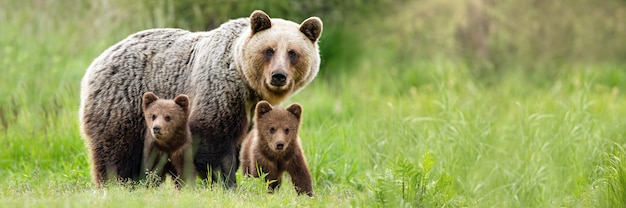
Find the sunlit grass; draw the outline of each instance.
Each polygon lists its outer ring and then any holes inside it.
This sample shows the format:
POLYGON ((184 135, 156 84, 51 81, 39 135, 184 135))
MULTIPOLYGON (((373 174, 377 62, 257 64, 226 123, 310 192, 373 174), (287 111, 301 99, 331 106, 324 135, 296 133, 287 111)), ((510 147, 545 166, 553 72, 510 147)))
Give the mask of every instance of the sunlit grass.
POLYGON ((626 107, 624 66, 611 64, 563 65, 552 79, 534 79, 541 74, 528 75, 523 68, 512 67, 495 79, 487 82, 472 74, 472 67, 454 60, 442 59, 396 63, 390 48, 364 50, 361 59, 348 66, 336 63, 314 82, 284 104, 298 102, 303 105, 302 141, 314 182, 315 198, 298 197, 287 179, 278 193, 267 194, 263 180, 238 177, 239 189, 231 190, 198 184, 195 188, 177 191, 167 182, 155 189, 112 187, 100 190, 93 187, 90 180, 87 150, 78 128, 79 83, 86 68, 100 52, 126 35, 154 24, 149 21, 128 22, 104 12, 102 8, 112 5, 91 4, 62 7, 78 12, 61 21, 48 12, 49 18, 30 17, 42 9, 29 4, 21 5, 2 1, 2 5, 10 5, 13 11, 1 10, 0 18, 7 20, 0 25, 0 71, 0 141, 4 143, 0 156, 0 202, 7 207, 42 206, 51 207, 144 207, 201 206, 242 207, 309 206, 314 207, 381 206, 558 207, 619 207, 623 205, 626 186, 624 138, 626 107), (82 18, 83 7, 110 20, 106 21, 82 18), (101 25, 96 33, 87 29, 95 22, 101 25))
MULTIPOLYGON (((308 128, 312 135, 304 136, 304 143, 316 153, 332 154, 344 165, 356 167, 356 171, 345 171, 358 179, 346 180, 358 188, 364 184, 370 185, 377 179, 394 183, 398 181, 389 171, 398 167, 397 160, 407 160, 417 165, 421 156, 428 152, 435 157, 435 173, 448 175, 453 179, 455 196, 444 202, 459 205, 521 207, 569 206, 592 200, 588 205, 598 205, 596 199, 583 193, 596 192, 588 183, 594 180, 591 175, 604 153, 614 142, 624 144, 621 119, 626 112, 623 108, 625 100, 618 87, 604 81, 607 75, 617 73, 611 68, 567 68, 568 72, 551 83, 537 84, 513 70, 498 83, 485 84, 465 76, 467 68, 443 61, 415 64, 421 68, 402 71, 382 71, 371 68, 363 68, 364 73, 345 76, 332 83, 317 82, 293 99, 303 103, 308 128), (313 127, 318 120, 323 128, 313 127), (318 150, 319 146, 335 151, 318 150), (323 119, 329 117, 334 123, 323 119)), ((398 184, 379 184, 393 190, 395 195, 402 194, 398 184)), ((328 174, 314 171, 317 176, 328 174)), ((377 193, 369 193, 369 197, 375 197, 377 193)), ((431 201, 424 204, 444 203, 431 201)), ((332 169, 331 165, 319 169, 332 169)))

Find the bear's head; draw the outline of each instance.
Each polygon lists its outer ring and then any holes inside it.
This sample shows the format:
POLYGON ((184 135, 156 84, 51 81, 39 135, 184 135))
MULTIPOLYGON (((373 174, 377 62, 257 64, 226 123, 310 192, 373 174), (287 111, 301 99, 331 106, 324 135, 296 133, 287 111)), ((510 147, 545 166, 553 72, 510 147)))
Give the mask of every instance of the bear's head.
POLYGON ((243 73, 249 85, 264 99, 275 105, 301 89, 315 78, 319 70, 320 59, 319 55, 318 42, 322 32, 322 21, 317 17, 311 17, 298 24, 294 22, 276 18, 271 18, 264 12, 258 10, 253 12, 249 18, 250 24, 237 41, 235 48, 236 64, 243 73))
POLYGON ((189 99, 187 95, 181 94, 176 97, 173 100, 161 99, 151 92, 147 92, 143 94, 142 103, 142 107, 144 114, 146 125, 148 131, 156 141, 159 144, 163 146, 171 146, 172 143, 177 144, 183 143, 186 141, 169 141, 173 139, 180 139, 175 137, 177 137, 185 134, 185 131, 188 131, 189 103, 189 99))
POLYGON ((302 107, 298 104, 293 104, 286 108, 274 107, 269 103, 265 101, 260 101, 256 107, 255 123, 258 136, 260 139, 260 145, 277 154, 287 151, 298 141, 298 132, 301 119, 302 107))

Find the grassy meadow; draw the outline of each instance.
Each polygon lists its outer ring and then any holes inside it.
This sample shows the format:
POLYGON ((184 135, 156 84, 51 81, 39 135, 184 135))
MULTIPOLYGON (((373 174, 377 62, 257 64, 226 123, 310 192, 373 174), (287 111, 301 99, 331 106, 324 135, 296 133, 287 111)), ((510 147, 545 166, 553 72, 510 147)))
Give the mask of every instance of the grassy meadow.
MULTIPOLYGON (((369 22, 387 30, 408 22, 407 12, 393 12, 378 21, 355 23, 364 26, 360 39, 343 40, 339 27, 326 22, 321 41, 323 66, 317 79, 283 104, 297 102, 303 105, 302 143, 313 177, 315 198, 297 196, 290 181, 285 179, 279 193, 267 194, 264 181, 239 177, 237 190, 225 190, 220 187, 200 185, 177 192, 169 182, 153 189, 114 187, 95 189, 91 182, 87 149, 79 130, 78 115, 80 80, 91 61, 112 44, 139 30, 157 27, 172 27, 173 20, 158 5, 135 4, 122 1, 19 1, 0 0, 0 139, 3 147, 0 151, 0 207, 167 207, 180 206, 203 207, 533 207, 625 207, 626 201, 626 63, 606 61, 561 61, 553 64, 531 65, 518 62, 487 67, 443 54, 424 56, 409 47, 419 48, 429 41, 411 41, 412 31, 406 27, 393 33, 377 32, 372 28, 365 28, 369 22)), ((445 49, 450 43, 433 41, 445 49)))

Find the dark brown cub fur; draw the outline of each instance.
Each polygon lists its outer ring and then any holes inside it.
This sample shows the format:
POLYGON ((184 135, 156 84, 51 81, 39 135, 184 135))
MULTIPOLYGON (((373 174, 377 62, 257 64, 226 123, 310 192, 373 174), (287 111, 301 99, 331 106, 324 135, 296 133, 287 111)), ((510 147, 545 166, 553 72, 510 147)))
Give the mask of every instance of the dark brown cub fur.
POLYGON ((189 109, 190 102, 188 96, 181 94, 172 100, 161 99, 151 92, 146 92, 143 96, 142 107, 144 114, 146 125, 146 130, 144 144, 144 153, 143 158, 144 170, 148 173, 155 172, 159 177, 158 184, 164 179, 166 173, 168 173, 173 177, 177 188, 181 188, 183 182, 187 181, 192 185, 195 178, 195 173, 191 148, 191 136, 190 129, 188 125, 189 109))
POLYGON ((277 107, 273 107, 267 101, 262 101, 257 104, 255 112, 255 128, 249 133, 248 138, 244 141, 241 156, 241 164, 243 173, 249 176, 258 177, 261 175, 259 170, 268 175, 264 178, 268 181, 273 180, 275 181, 268 186, 272 192, 280 186, 283 172, 288 172, 298 194, 306 194, 313 197, 312 182, 311 177, 301 145, 298 132, 301 121, 302 107, 298 104, 293 104, 285 109, 277 107))

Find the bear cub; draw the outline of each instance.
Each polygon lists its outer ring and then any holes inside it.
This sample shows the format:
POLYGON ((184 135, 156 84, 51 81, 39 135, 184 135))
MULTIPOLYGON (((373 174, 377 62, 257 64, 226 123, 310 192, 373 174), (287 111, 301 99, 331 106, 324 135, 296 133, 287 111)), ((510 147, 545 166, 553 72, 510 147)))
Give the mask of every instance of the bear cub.
POLYGON ((181 94, 174 98, 173 100, 161 99, 151 92, 145 92, 142 98, 142 107, 144 114, 146 125, 143 158, 143 168, 148 174, 153 173, 159 177, 156 181, 156 185, 160 184, 165 177, 166 173, 170 174, 175 182, 175 187, 180 189, 186 180, 192 185, 195 178, 195 172, 191 147, 192 140, 188 121, 190 109, 189 110, 190 101, 187 95, 181 94))
POLYGON ((244 175, 256 177, 262 175, 259 171, 266 174, 266 181, 275 180, 269 184, 270 193, 279 188, 283 173, 288 172, 292 179, 293 184, 298 194, 306 194, 312 197, 313 195, 311 175, 309 171, 303 151, 301 147, 298 131, 300 126, 301 120, 302 107, 298 104, 293 104, 286 108, 274 107, 269 103, 265 101, 260 101, 256 106, 254 118, 254 123, 255 127, 249 134, 243 143, 241 157, 241 167, 244 175))

